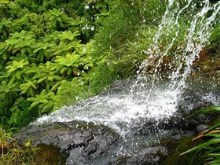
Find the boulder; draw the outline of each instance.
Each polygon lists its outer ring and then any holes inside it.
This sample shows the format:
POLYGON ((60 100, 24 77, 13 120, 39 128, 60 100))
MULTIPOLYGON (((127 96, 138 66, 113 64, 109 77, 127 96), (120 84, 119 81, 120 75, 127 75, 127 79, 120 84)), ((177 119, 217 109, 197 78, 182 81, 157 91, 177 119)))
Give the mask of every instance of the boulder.
MULTIPOLYGON (((71 121, 73 122, 53 123, 49 123, 41 125, 30 125, 24 128, 17 134, 13 137, 21 143, 27 140, 31 140, 33 146, 43 147, 46 148, 45 146, 57 148, 62 156, 60 156, 65 158, 65 163, 62 164, 70 165, 117 165, 115 164, 124 165, 136 164, 140 165, 144 164, 155 165, 159 164, 168 154, 168 151, 166 147, 160 144, 153 146, 148 146, 136 148, 136 150, 132 150, 132 144, 127 142, 115 132, 111 129, 105 126, 96 124, 91 122, 77 121, 71 121)), ((56 163, 61 164, 63 163, 56 163)))

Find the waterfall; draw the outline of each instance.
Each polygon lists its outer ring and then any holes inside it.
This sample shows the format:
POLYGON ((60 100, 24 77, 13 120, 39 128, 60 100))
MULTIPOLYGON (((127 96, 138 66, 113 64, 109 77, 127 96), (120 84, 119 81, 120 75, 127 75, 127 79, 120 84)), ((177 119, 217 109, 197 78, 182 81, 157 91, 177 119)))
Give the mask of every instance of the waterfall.
MULTIPOLYGON (((196 6, 193 2, 193 0, 189 0, 184 7, 180 8, 177 0, 176 4, 173 0, 169 0, 168 5, 162 19, 161 23, 155 36, 152 43, 146 52, 150 55, 142 64, 138 72, 139 74, 138 79, 142 80, 143 78, 145 79, 148 77, 144 77, 140 74, 143 69, 148 67, 156 59, 155 67, 153 71, 155 77, 151 80, 151 84, 154 85, 156 78, 161 78, 161 64, 163 64, 163 59, 167 56, 173 56, 168 58, 173 59, 176 63, 176 67, 172 68, 172 72, 168 74, 171 83, 169 86, 173 89, 177 89, 181 91, 186 85, 185 83, 187 78, 191 72, 192 65, 196 58, 199 58, 199 54, 202 50, 208 43, 208 41, 212 27, 216 23, 215 21, 220 9, 220 2, 213 5, 207 0, 202 1, 203 8, 194 15, 192 15, 192 20, 189 20, 185 26, 187 26, 187 31, 183 34, 185 34, 185 40, 182 44, 177 47, 178 52, 170 53, 171 48, 174 46, 175 42, 180 34, 180 17, 186 10, 191 11, 195 10, 196 6), (160 49, 161 43, 159 43, 161 38, 165 36, 169 39, 169 32, 176 34, 169 40, 167 45, 163 45, 163 50, 160 49), (207 17, 208 13, 213 10, 211 15, 207 17)), ((169 65, 168 67, 172 67, 170 62, 169 65)))
POLYGON ((134 128, 147 121, 153 120, 157 123, 174 115, 177 109, 178 100, 183 89, 187 87, 186 82, 187 77, 190 75, 193 63, 201 51, 208 43, 208 39, 213 26, 220 9, 220 2, 212 4, 207 0, 201 2, 203 7, 197 8, 192 0, 187 0, 184 6, 173 0, 169 0, 167 6, 167 7, 157 31, 149 48, 146 48, 148 56, 141 66, 138 72, 137 79, 133 82, 129 84, 129 89, 127 87, 119 92, 96 96, 86 100, 76 105, 65 107, 47 116, 44 116, 38 119, 34 124, 39 124, 47 122, 66 122, 76 120, 92 121, 93 122, 106 125, 112 128, 123 136, 125 136, 134 128), (184 12, 187 11, 194 11, 191 20, 186 20, 186 30, 180 28, 180 21, 184 12), (161 65, 165 65, 172 70, 168 72, 164 79, 163 71, 161 65), (182 30, 185 30, 184 35, 184 41, 181 41, 181 45, 175 45, 181 38, 179 36, 182 30), (146 69, 153 63, 154 67, 151 75, 147 73, 146 69), (166 43, 161 43, 164 36, 166 36, 170 39, 166 43), (170 63, 164 64, 164 60, 167 56, 171 59, 170 63), (161 44, 163 44, 163 48, 161 48, 161 44))

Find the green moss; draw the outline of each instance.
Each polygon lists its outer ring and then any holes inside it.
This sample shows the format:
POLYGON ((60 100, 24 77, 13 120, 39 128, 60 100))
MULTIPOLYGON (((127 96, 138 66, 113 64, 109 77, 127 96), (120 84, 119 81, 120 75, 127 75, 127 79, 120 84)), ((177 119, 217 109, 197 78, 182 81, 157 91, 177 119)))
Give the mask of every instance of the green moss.
POLYGON ((65 163, 66 155, 61 154, 58 148, 51 146, 44 145, 40 145, 39 147, 38 145, 38 149, 35 155, 35 157, 33 161, 34 162, 33 164, 50 165, 65 165, 65 163))

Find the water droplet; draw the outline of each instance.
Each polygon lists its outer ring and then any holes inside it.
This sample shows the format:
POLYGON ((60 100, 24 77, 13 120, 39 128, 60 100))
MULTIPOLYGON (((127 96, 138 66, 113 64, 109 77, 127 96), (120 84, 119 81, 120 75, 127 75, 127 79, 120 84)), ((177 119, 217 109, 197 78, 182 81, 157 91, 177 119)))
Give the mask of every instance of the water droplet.
POLYGON ((91 28, 91 31, 94 31, 95 29, 95 27, 93 25, 91 28))
POLYGON ((84 9, 88 10, 90 8, 89 5, 86 5, 85 4, 84 9))

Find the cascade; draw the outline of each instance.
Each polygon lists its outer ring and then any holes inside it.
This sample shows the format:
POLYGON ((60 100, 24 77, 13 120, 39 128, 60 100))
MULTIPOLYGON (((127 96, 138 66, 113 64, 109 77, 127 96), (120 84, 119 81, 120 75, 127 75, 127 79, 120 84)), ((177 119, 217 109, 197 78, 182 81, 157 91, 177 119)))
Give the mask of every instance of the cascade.
POLYGON ((103 124, 113 129, 126 139, 126 137, 132 135, 132 130, 136 129, 145 123, 153 120, 155 125, 157 125, 162 121, 167 120, 176 113, 179 100, 183 91, 187 86, 186 81, 191 72, 193 62, 198 57, 200 52, 208 43, 208 39, 213 26, 216 22, 216 18, 219 14, 220 8, 220 2, 212 4, 207 0, 202 1, 202 7, 198 10, 192 0, 187 0, 184 6, 173 0, 169 0, 167 7, 157 31, 149 48, 146 48, 146 51, 149 55, 140 67, 136 79, 131 81, 123 88, 116 92, 110 92, 90 98, 75 105, 61 108, 61 109, 47 116, 44 116, 40 118, 32 124, 40 124, 50 122, 66 122, 76 120, 90 121, 99 124, 103 124), (181 29, 180 22, 183 13, 189 11, 194 11, 195 15, 192 15, 192 20, 186 20, 186 29, 181 29), (172 71, 168 71, 164 76, 161 65, 165 65, 164 60, 168 55, 171 59, 171 62, 165 64, 172 71), (181 41, 181 45, 176 45, 175 52, 173 49, 174 45, 179 42, 179 35, 182 30, 185 30, 183 37, 185 41, 181 41), (154 67, 155 66, 149 75, 145 69, 152 65, 153 62, 154 67), (163 43, 163 48, 161 48, 162 40, 165 35, 168 39, 167 43, 163 43))

